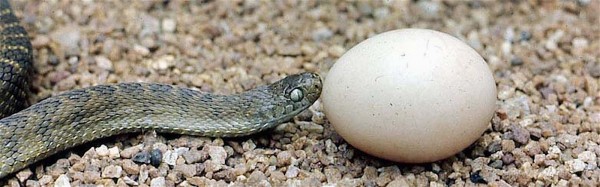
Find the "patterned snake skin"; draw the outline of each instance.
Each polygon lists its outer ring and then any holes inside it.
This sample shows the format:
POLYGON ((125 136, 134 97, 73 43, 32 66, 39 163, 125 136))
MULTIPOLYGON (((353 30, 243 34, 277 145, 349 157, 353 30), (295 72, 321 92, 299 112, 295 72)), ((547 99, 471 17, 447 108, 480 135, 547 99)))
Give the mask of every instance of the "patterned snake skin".
POLYGON ((27 108, 27 101, 32 71, 32 48, 25 30, 21 27, 10 6, 6 0, 0 0, 0 119, 0 174, 0 180, 36 162, 56 153, 90 141, 120 134, 154 130, 163 133, 173 133, 217 137, 234 137, 252 134, 272 127, 289 120, 315 102, 321 94, 321 80, 318 75, 311 73, 292 75, 270 85, 260 87, 235 95, 216 95, 167 85, 148 83, 125 83, 114 85, 104 85, 69 91, 34 104, 27 108))

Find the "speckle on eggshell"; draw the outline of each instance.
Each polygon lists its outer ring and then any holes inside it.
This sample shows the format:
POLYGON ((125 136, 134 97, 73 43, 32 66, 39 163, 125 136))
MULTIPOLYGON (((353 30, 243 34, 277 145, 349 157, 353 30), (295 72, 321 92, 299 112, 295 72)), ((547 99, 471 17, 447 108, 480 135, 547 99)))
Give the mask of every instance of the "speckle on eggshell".
POLYGON ((335 130, 347 141, 355 147, 372 155, 389 160, 407 163, 420 163, 436 161, 454 155, 474 142, 486 129, 495 110, 495 104, 497 95, 495 82, 487 64, 476 51, 460 40, 447 34, 436 31, 423 29, 403 29, 386 32, 372 37, 358 44, 343 55, 333 66, 325 79, 322 96, 325 113, 335 130))

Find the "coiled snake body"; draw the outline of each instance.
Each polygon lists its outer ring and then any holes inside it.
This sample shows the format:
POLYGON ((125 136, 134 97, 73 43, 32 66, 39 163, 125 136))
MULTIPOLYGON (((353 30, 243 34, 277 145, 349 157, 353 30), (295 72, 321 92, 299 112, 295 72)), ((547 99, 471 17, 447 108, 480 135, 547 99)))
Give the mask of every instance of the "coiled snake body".
POLYGON ((289 120, 308 107, 318 99, 321 91, 321 80, 318 75, 311 73, 292 75, 270 85, 260 87, 235 95, 216 95, 168 85, 148 83, 127 83, 96 86, 69 91, 46 99, 27 108, 26 100, 28 96, 32 69, 32 48, 25 30, 21 27, 10 6, 6 0, 0 0, 0 119, 0 174, 1 179, 53 154, 90 141, 120 134, 154 130, 158 132, 217 137, 235 137, 255 133, 289 120))

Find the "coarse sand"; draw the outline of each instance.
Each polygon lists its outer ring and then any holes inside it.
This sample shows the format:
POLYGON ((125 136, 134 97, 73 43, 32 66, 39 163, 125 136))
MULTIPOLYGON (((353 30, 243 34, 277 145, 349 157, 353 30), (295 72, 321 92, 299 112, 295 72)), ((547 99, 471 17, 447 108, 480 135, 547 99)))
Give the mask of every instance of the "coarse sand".
POLYGON ((452 157, 435 163, 416 165, 399 164, 372 157, 352 147, 334 132, 323 113, 320 101, 292 121, 260 134, 244 138, 226 139, 146 133, 120 136, 87 144, 34 165, 3 183, 8 186, 86 186, 332 186, 581 186, 596 186, 600 185, 600 20, 600 0, 498 1, 410 1, 406 0, 356 1, 279 0, 275 1, 208 0, 204 1, 160 0, 121 1, 61 0, 36 1, 12 0, 13 7, 31 37, 35 52, 34 100, 40 100, 67 90, 101 84, 138 81, 168 83, 223 94, 235 93, 278 80, 286 75, 307 71, 327 76, 327 71, 346 50, 369 37, 389 30, 405 28, 428 28, 448 33, 466 42, 482 55, 493 72, 498 88, 497 110, 488 129, 472 146, 452 157), (163 155, 161 165, 141 164, 131 161, 135 154, 154 149, 160 150, 163 155))

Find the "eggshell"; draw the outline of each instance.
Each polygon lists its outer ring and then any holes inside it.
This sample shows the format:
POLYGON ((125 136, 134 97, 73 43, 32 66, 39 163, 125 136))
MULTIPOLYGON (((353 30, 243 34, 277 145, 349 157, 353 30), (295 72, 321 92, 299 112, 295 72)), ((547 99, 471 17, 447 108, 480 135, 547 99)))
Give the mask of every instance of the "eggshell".
POLYGON ((491 71, 484 60, 475 50, 456 38, 441 32, 423 29, 404 29, 386 32, 372 37, 360 43, 345 53, 330 70, 324 82, 322 97, 325 114, 334 128, 345 140, 358 149, 375 156, 394 161, 408 163, 420 163, 436 161, 454 155, 467 147, 480 137, 488 125, 495 110, 496 94, 496 86, 491 71))

